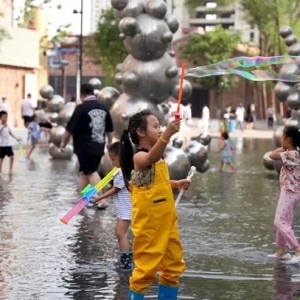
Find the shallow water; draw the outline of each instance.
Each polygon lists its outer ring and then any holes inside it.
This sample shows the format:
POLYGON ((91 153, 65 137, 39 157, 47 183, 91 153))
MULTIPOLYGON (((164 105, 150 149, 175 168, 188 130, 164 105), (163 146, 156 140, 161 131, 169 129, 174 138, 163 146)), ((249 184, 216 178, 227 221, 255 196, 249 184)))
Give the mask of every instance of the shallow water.
MULTIPOLYGON (((77 299, 81 300, 98 299, 125 300, 128 286, 128 275, 115 273, 114 268, 118 254, 118 248, 114 236, 114 220, 110 207, 105 213, 87 208, 67 226, 59 222, 59 218, 73 206, 76 196, 76 180, 74 172, 74 162, 52 161, 44 150, 38 149, 33 158, 34 162, 22 164, 16 160, 15 173, 11 179, 5 173, 6 163, 0 181, 0 299, 20 300, 77 299)), ((250 300, 281 299, 300 299, 296 294, 299 287, 300 273, 298 269, 266 260, 266 255, 274 251, 274 237, 273 220, 279 188, 276 174, 265 170, 262 165, 262 155, 273 148, 271 141, 238 139, 233 141, 236 146, 235 164, 239 170, 235 176, 226 171, 221 175, 217 172, 218 168, 217 141, 213 141, 210 154, 211 168, 207 174, 198 174, 194 179, 192 187, 182 200, 178 208, 182 241, 184 246, 187 269, 181 280, 180 295, 179 299, 240 299, 250 300)), ((156 299, 156 287, 152 286, 147 293, 149 299, 156 299)), ((299 213, 295 221, 295 230, 298 237, 300 231, 299 213)))

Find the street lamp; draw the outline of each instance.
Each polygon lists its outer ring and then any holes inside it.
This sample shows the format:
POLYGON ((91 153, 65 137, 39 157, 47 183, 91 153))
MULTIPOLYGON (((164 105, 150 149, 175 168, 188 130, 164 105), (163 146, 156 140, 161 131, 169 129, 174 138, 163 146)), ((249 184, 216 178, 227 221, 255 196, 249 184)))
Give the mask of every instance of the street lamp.
POLYGON ((76 14, 81 14, 80 26, 79 45, 79 56, 77 72, 76 94, 77 101, 80 97, 80 87, 82 83, 82 74, 83 56, 83 0, 81 0, 81 7, 80 11, 76 10, 73 10, 73 13, 76 14))

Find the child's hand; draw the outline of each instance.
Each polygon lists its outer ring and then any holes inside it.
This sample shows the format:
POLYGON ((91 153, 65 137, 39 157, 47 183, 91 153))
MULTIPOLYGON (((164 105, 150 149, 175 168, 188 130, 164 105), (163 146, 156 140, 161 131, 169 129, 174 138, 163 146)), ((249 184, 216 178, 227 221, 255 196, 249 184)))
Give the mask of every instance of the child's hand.
POLYGON ((185 191, 189 189, 191 182, 191 180, 185 179, 181 179, 183 180, 178 180, 177 183, 177 189, 181 190, 182 188, 185 191))
POLYGON ((102 201, 101 196, 94 196, 93 195, 92 200, 93 198, 92 203, 96 204, 97 203, 98 203, 101 199, 102 201))
POLYGON ((168 139, 180 130, 180 127, 181 119, 176 119, 172 121, 171 121, 168 125, 165 131, 164 130, 164 134, 168 139))

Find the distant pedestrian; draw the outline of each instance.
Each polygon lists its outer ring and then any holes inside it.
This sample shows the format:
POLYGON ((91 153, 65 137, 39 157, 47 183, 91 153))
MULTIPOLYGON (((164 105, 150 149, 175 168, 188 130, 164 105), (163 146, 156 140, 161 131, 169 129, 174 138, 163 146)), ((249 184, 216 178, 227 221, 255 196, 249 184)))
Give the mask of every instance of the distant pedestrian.
POLYGON ((267 111, 267 112, 268 128, 271 129, 273 128, 274 122, 275 120, 276 122, 276 115, 275 108, 272 106, 268 108, 267 111))
POLYGON ((35 109, 32 102, 32 95, 29 93, 27 96, 27 98, 23 99, 21 103, 21 107, 22 117, 24 121, 24 126, 27 128, 29 124, 32 120, 34 113, 35 109))
POLYGON ((240 129, 243 133, 244 129, 245 112, 245 109, 243 105, 244 104, 240 104, 236 109, 235 113, 236 117, 237 123, 236 127, 240 129))
POLYGON ((2 102, 0 104, 0 111, 4 111, 8 113, 9 113, 9 104, 7 100, 7 97, 3 95, 1 98, 2 102))

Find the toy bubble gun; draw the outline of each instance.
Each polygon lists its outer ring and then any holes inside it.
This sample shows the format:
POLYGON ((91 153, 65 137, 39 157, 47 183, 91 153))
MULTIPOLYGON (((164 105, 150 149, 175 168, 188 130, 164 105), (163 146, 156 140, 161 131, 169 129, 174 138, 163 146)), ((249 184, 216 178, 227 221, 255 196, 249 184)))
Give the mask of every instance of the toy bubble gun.
POLYGON ((178 95, 178 102, 177 111, 174 113, 175 119, 180 119, 181 116, 180 111, 180 106, 182 101, 183 85, 184 77, 185 75, 186 65, 187 64, 183 63, 181 69, 181 74, 179 90, 178 95))
MULTIPOLYGON (((196 171, 196 167, 194 166, 192 166, 188 174, 187 179, 187 180, 191 180, 194 175, 196 171)), ((177 207, 181 199, 184 192, 184 191, 182 188, 175 202, 175 207, 177 207)))
POLYGON ((115 167, 94 187, 90 184, 85 187, 81 192, 81 197, 78 202, 65 216, 60 219, 61 222, 67 225, 70 220, 77 214, 87 205, 92 202, 92 197, 97 195, 99 191, 101 191, 112 179, 115 174, 118 170, 119 169, 115 167))

